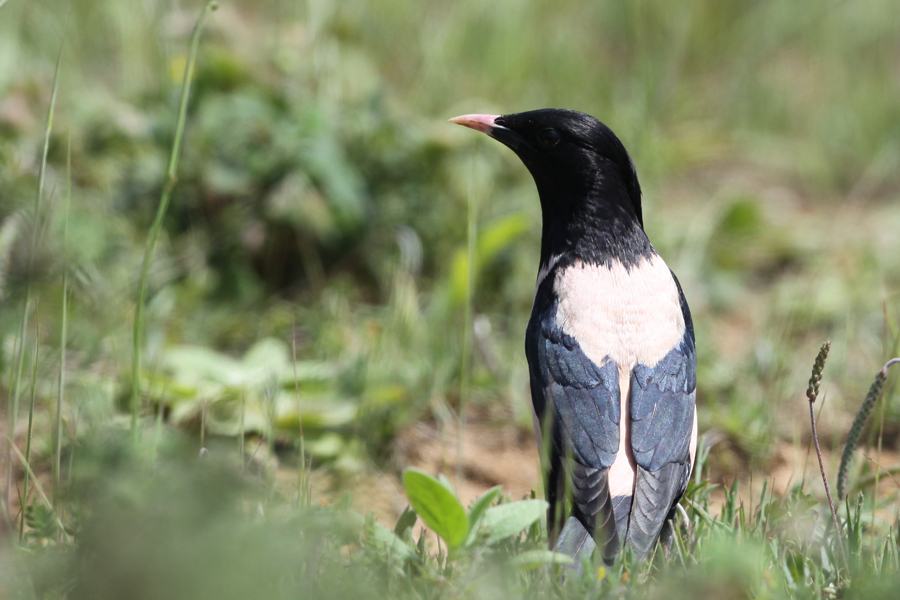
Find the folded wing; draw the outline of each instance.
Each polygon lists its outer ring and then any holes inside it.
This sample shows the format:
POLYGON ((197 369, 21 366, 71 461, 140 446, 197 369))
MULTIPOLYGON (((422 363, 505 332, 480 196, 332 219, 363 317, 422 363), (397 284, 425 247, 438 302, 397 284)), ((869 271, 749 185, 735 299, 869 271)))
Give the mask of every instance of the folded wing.
POLYGON ((653 367, 638 364, 632 371, 630 393, 631 444, 637 466, 634 496, 626 541, 632 547, 637 558, 646 558, 658 539, 665 520, 686 489, 691 469, 691 444, 693 431, 696 393, 696 356, 693 329, 689 312, 679 287, 686 328, 682 341, 653 367))
POLYGON ((572 514, 584 528, 588 536, 598 538, 604 559, 610 561, 615 558, 620 544, 615 525, 607 478, 609 467, 613 464, 619 445, 620 400, 618 370, 612 359, 598 366, 583 353, 576 340, 562 331, 555 319, 556 303, 549 300, 542 306, 536 305, 526 336, 526 350, 532 378, 532 397, 536 415, 542 424, 544 439, 549 460, 546 490, 550 506, 548 518, 551 542, 555 541, 565 521, 564 508, 567 478, 571 482, 572 514))

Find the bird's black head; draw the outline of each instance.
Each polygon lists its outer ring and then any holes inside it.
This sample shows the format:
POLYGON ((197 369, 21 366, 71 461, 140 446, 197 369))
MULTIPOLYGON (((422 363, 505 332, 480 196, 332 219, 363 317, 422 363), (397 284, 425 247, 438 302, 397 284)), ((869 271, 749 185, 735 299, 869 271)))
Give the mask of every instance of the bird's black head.
POLYGON ((543 109, 527 112, 496 116, 475 114, 456 117, 450 121, 484 132, 511 148, 520 158, 534 177, 538 189, 546 210, 569 212, 578 209, 569 202, 600 201, 629 209, 642 227, 641 192, 634 165, 621 141, 607 126, 592 116, 576 111, 561 109, 543 109))

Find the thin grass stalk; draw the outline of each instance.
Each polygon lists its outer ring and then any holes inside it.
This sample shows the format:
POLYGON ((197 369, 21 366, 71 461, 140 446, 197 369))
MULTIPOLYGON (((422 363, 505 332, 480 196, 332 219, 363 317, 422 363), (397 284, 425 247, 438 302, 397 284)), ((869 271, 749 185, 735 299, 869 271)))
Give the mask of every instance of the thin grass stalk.
POLYGON ((162 428, 166 393, 167 389, 165 387, 157 405, 156 416, 154 426, 154 430, 153 453, 152 452, 153 463, 155 464, 157 457, 162 434, 162 428))
POLYGON ((478 201, 474 188, 476 154, 473 154, 471 160, 469 186, 467 197, 467 271, 463 334, 460 363, 460 384, 458 414, 455 483, 455 487, 459 490, 462 479, 462 460, 466 410, 470 394, 471 380, 471 364, 474 299, 476 280, 477 254, 477 221, 478 201))
POLYGON ((841 557, 845 568, 849 568, 849 566, 844 548, 843 538, 837 516, 828 482, 816 429, 816 423, 813 402, 809 402, 810 414, 813 438, 820 468, 820 472, 824 486, 831 513, 841 557))
MULTIPOLYGON (((7 411, 7 425, 10 438, 14 438, 18 415, 20 388, 24 358, 26 335, 31 303, 30 298, 30 277, 26 287, 26 297, 19 329, 17 334, 18 344, 15 365, 10 376, 14 376, 11 396, 8 400, 7 411)), ((13 450, 11 444, 8 448, 8 461, 6 507, 11 509, 12 505, 13 475, 13 450)), ((12 521, 13 515, 8 513, 8 518, 12 521)))
POLYGON ((245 418, 246 396, 246 390, 242 388, 241 411, 240 420, 239 443, 238 453, 241 463, 241 473, 244 474, 246 469, 245 452, 245 418))
POLYGON ((67 486, 71 484, 73 473, 72 469, 75 455, 75 450, 77 447, 77 432, 78 408, 75 407, 72 412, 69 422, 67 425, 69 439, 71 444, 71 450, 68 455, 67 472, 66 470, 67 476, 66 482, 67 486))
POLYGON ((62 413, 64 390, 65 386, 68 313, 68 282, 67 273, 68 269, 67 252, 68 222, 71 199, 71 135, 67 139, 67 167, 66 171, 67 183, 65 212, 63 236, 63 257, 61 321, 60 342, 59 369, 56 411, 56 419, 53 438, 53 499, 54 507, 59 513, 60 503, 60 474, 63 425, 62 413))
MULTIPOLYGON (((14 438, 15 428, 18 418, 20 391, 20 384, 24 359, 24 349, 25 335, 31 302, 32 286, 31 274, 34 264, 34 257, 38 241, 45 183, 46 179, 46 169, 56 101, 58 96, 60 67, 69 15, 66 21, 56 60, 52 90, 45 123, 44 138, 32 226, 32 233, 29 251, 28 266, 28 275, 26 286, 23 313, 19 331, 20 346, 16 362, 16 377, 13 389, 11 411, 8 406, 8 427, 10 434, 9 438, 14 438)), ((7 484, 7 507, 11 507, 12 493, 12 445, 10 442, 8 461, 7 484)))
POLYGON ((150 265, 166 212, 171 199, 172 192, 177 182, 177 169, 180 156, 191 84, 201 33, 209 15, 218 8, 218 2, 210 0, 205 5, 196 22, 192 33, 188 58, 184 72, 175 134, 166 172, 166 176, 156 215, 150 229, 146 243, 139 283, 133 328, 131 423, 132 439, 136 441, 138 433, 138 421, 141 393, 140 384, 141 340, 143 329, 144 309, 150 265))
MULTIPOLYGON (((311 494, 309 474, 306 463, 305 444, 305 439, 302 421, 301 400, 297 370, 296 335, 296 323, 292 323, 292 350, 293 370, 298 416, 299 449, 298 464, 298 507, 305 507, 310 504, 311 494)), ((243 405, 242 407, 242 431, 243 429, 243 405)))
MULTIPOLYGON (((30 464, 33 429, 34 412, 36 400, 36 388, 39 342, 39 326, 35 336, 31 379, 30 402, 26 442, 25 460, 30 464)), ((24 537, 25 515, 25 510, 28 496, 29 480, 29 471, 26 470, 23 486, 23 501, 21 505, 21 516, 19 532, 19 536, 20 542, 24 537)))
MULTIPOLYGON (((14 526, 12 520, 11 515, 8 509, 8 505, 6 499, 3 494, 0 494, 0 518, 2 518, 3 526, 5 527, 5 531, 12 531, 14 526)), ((11 467, 10 465, 9 471, 11 471, 11 467)))
POLYGON ((206 450, 205 445, 206 415, 207 415, 208 400, 203 400, 201 404, 201 414, 200 437, 200 454, 202 457, 206 450))

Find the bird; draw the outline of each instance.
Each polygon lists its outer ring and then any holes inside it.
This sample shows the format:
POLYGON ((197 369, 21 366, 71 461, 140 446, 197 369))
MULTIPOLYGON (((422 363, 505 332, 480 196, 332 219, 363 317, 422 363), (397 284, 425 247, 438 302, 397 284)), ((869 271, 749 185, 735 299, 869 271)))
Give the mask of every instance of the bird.
POLYGON ((627 547, 636 561, 645 561, 654 549, 667 520, 672 519, 689 481, 696 454, 697 436, 695 338, 691 314, 680 283, 648 239, 643 224, 640 187, 635 165, 623 144, 607 125, 586 113, 563 109, 544 109, 504 115, 470 114, 454 117, 450 122, 478 130, 506 145, 521 159, 536 183, 542 214, 540 260, 533 303, 525 338, 536 438, 542 456, 550 546, 573 557, 576 571, 597 549, 605 565, 612 565, 627 547))

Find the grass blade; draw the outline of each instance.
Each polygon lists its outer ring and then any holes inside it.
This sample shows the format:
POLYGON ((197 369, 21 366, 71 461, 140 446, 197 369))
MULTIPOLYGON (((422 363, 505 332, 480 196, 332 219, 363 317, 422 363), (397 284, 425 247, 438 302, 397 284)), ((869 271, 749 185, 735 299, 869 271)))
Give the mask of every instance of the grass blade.
MULTIPOLYGON (((18 418, 20 387, 24 362, 25 342, 26 332, 30 306, 30 284, 27 284, 25 302, 17 336, 18 344, 15 363, 13 370, 14 376, 11 395, 8 399, 7 418, 9 437, 14 438, 16 425, 18 418)), ((12 509, 13 471, 12 463, 13 450, 10 444, 8 451, 7 490, 6 507, 12 509)), ((13 516, 9 514, 9 519, 12 520, 13 516)))
MULTIPOLYGON (((7 439, 12 449, 21 462, 27 473, 33 481, 39 496, 42 501, 48 508, 52 508, 52 504, 46 494, 38 479, 34 473, 25 457, 15 445, 12 439, 8 437, 7 439)), ((55 520, 61 531, 68 536, 65 527, 59 518, 54 514, 55 520)))
POLYGON ((180 156, 191 84, 201 33, 209 14, 218 8, 218 3, 211 0, 206 3, 196 22, 192 33, 189 54, 183 77, 182 88, 174 138, 166 173, 166 178, 157 211, 146 242, 136 303, 133 331, 131 422, 132 437, 136 440, 138 428, 138 419, 140 404, 140 380, 141 338, 143 327, 145 298, 150 264, 177 178, 177 167, 180 156))
MULTIPOLYGON (((307 465, 307 460, 305 450, 305 439, 302 422, 301 399, 299 387, 299 380, 297 374, 297 364, 296 341, 297 337, 296 326, 296 322, 292 326, 292 344, 291 348, 292 352, 293 370, 298 417, 299 439, 298 474, 298 507, 305 508, 309 506, 311 502, 311 482, 310 475, 311 463, 307 465)), ((241 435, 243 438, 243 404, 242 409, 241 435)))
POLYGON ((60 344, 58 387, 55 425, 53 433, 53 496, 54 508, 59 510, 60 475, 62 428, 62 411, 65 382, 65 374, 68 319, 68 263, 67 259, 68 231, 68 222, 71 197, 71 135, 67 140, 67 167, 66 171, 67 179, 66 199, 63 238, 63 261, 60 344))
POLYGON ((471 355, 474 303, 474 294, 476 282, 478 223, 478 204, 474 189, 474 174, 476 157, 473 153, 470 172, 469 191, 467 197, 467 256, 466 293, 464 311, 463 337, 460 360, 460 386, 458 412, 455 484, 459 487, 462 480, 462 463, 463 445, 466 411, 471 385, 471 355))
MULTIPOLYGON (((31 380, 31 400, 30 404, 26 442, 25 460, 30 464, 33 429, 34 412, 36 400, 36 387, 39 341, 39 335, 37 332, 35 336, 31 380)), ((19 539, 22 540, 24 536, 25 514, 25 509, 28 497, 29 475, 29 471, 26 471, 24 479, 23 490, 23 500, 21 506, 21 517, 19 533, 19 539)))
MULTIPOLYGON (((55 67, 52 90, 45 123, 43 144, 32 226, 32 233, 29 251, 28 264, 28 274, 26 285, 23 313, 18 336, 20 341, 19 351, 16 360, 16 375, 11 402, 7 413, 9 438, 13 439, 15 435, 15 427, 18 417, 20 386, 24 356, 25 333, 27 325, 31 301, 32 285, 31 273, 34 265, 34 258, 40 230, 40 222, 46 176, 46 168, 57 97, 58 96, 60 68, 69 16, 70 12, 67 16, 63 31, 63 36, 58 52, 55 67)), ((10 442, 8 461, 7 486, 7 507, 11 506, 12 494, 12 442, 10 442)))

